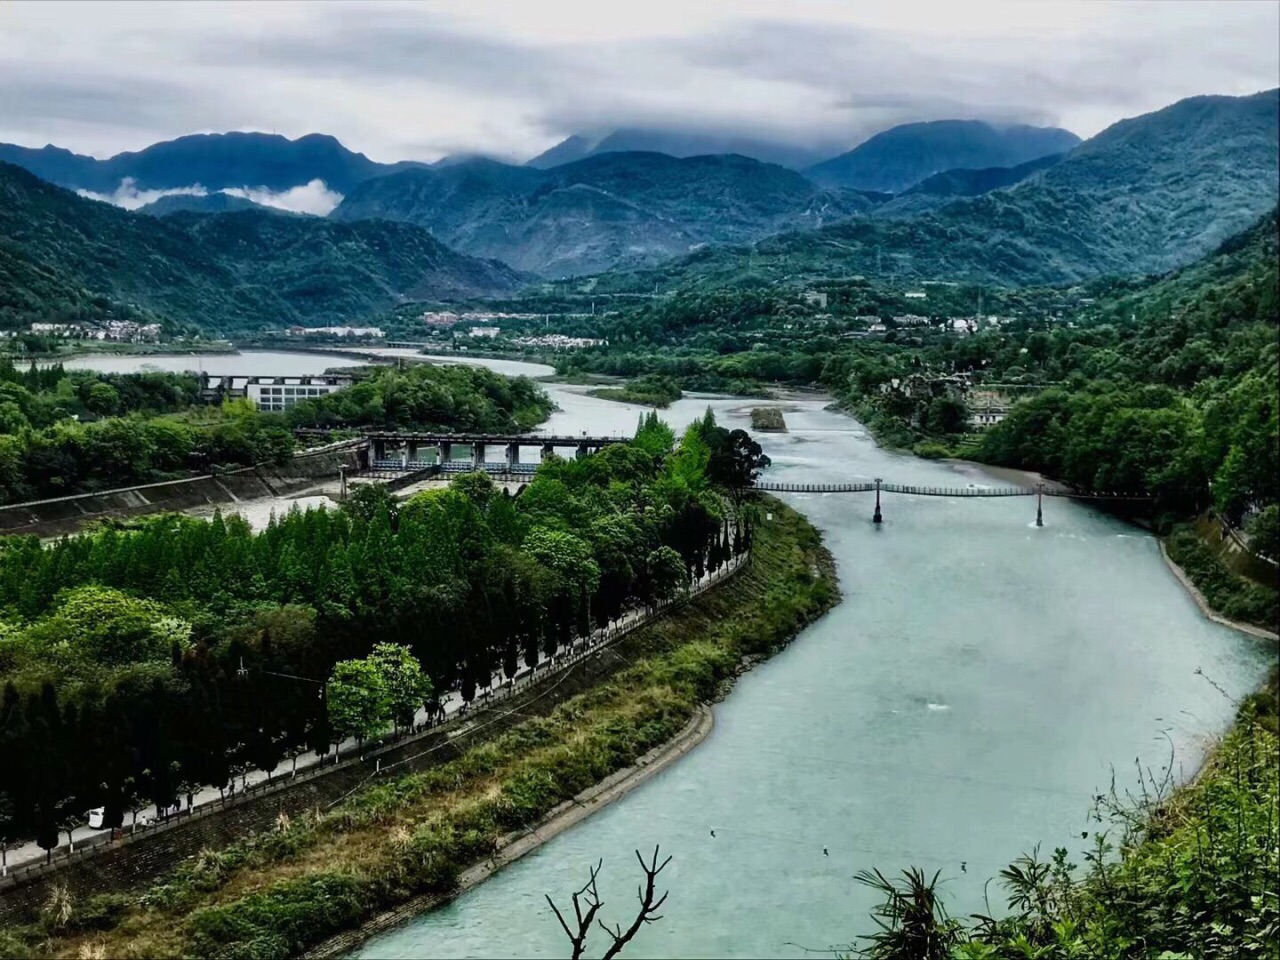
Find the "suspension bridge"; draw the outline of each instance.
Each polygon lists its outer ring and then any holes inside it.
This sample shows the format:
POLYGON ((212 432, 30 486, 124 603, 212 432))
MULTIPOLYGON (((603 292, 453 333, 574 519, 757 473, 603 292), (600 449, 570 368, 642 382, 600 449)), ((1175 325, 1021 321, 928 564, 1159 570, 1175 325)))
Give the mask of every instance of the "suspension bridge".
POLYGON ((1036 525, 1043 526, 1043 497, 1053 497, 1098 502, 1135 503, 1151 502, 1151 496, 1116 492, 1080 492, 1038 484, 1032 487, 1020 486, 981 486, 949 487, 895 484, 878 478, 871 481, 830 484, 815 484, 757 481, 752 488, 758 491, 774 493, 875 494, 874 523, 882 523, 881 493, 888 493, 901 495, 951 498, 994 497, 1037 497, 1036 525))

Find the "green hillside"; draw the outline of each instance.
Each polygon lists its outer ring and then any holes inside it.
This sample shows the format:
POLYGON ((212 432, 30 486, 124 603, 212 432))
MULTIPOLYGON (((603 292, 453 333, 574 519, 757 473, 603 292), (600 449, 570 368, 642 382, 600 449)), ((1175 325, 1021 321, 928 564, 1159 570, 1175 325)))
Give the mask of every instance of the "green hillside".
POLYGON ((641 290, 809 283, 812 279, 860 275, 886 280, 946 279, 998 285, 1068 284, 1105 274, 1150 274, 1166 272, 1203 256, 1272 207, 1277 199, 1278 90, 1243 97, 1199 97, 1182 101, 1160 111, 1113 125, 1034 179, 914 217, 886 220, 858 217, 814 231, 783 233, 747 247, 706 249, 650 271, 600 278, 600 290, 641 290))
POLYGON ((702 156, 677 159, 661 153, 603 153, 545 171, 478 158, 442 168, 418 169, 368 181, 357 186, 330 215, 343 222, 376 218, 416 223, 456 249, 476 256, 497 258, 521 270, 554 277, 655 264, 705 244, 753 240, 781 230, 815 228, 871 208, 873 200, 857 192, 821 189, 794 171, 740 156, 702 156))
POLYGON ((305 322, 357 319, 410 298, 431 299, 508 292, 520 285, 521 277, 503 265, 483 262, 449 250, 423 230, 407 224, 340 224, 318 218, 286 217, 257 210, 213 216, 181 214, 161 220, 76 196, 14 166, 0 163, 0 324, 12 329, 39 320, 92 320, 129 310, 222 332, 305 322))

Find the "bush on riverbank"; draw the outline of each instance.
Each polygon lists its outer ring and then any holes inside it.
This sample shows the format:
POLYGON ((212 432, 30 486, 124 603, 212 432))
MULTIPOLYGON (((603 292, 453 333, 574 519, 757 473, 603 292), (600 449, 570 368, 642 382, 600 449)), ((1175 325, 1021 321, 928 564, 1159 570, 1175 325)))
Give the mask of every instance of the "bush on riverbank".
POLYGON ((1227 618, 1253 624, 1274 630, 1280 618, 1280 594, 1232 573, 1212 552, 1189 525, 1177 526, 1165 542, 1168 555, 1189 577, 1212 607, 1227 618))
POLYGON ((448 892, 461 869, 489 854, 506 831, 532 824, 562 802, 676 735, 698 707, 733 677, 743 657, 776 650, 838 599, 833 564, 816 531, 797 512, 770 500, 771 521, 757 524, 751 565, 729 581, 625 639, 618 650, 629 665, 595 687, 564 702, 545 717, 528 720, 439 767, 371 785, 331 812, 283 823, 277 831, 189 861, 166 881, 151 888, 112 932, 74 935, 43 927, 4 945, 13 954, 64 955, 99 947, 108 956, 203 956, 257 958, 292 956, 375 913, 421 893, 448 892))
POLYGON ((649 374, 629 381, 622 388, 606 387, 589 391, 589 395, 597 398, 658 408, 665 408, 682 398, 684 394, 676 380, 672 377, 659 374, 649 374))

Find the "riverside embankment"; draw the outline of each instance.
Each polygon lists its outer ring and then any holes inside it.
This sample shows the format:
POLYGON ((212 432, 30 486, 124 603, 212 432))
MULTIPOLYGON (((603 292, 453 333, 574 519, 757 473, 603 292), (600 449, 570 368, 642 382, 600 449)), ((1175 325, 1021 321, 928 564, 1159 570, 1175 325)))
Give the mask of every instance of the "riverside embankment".
POLYGON ((186 511, 289 498, 322 483, 334 483, 342 468, 353 472, 358 466, 358 444, 347 443, 299 453, 284 464, 267 464, 163 482, 0 506, 0 534, 52 537, 72 532, 90 521, 122 518, 164 511, 186 511))

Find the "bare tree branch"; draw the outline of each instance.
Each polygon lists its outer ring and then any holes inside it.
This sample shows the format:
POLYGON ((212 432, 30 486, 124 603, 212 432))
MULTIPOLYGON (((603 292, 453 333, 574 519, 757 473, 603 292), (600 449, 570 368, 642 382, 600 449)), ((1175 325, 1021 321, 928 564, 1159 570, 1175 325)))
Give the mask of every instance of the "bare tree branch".
POLYGON ((588 882, 571 896, 577 925, 576 933, 570 928, 561 912, 549 895, 544 895, 572 944, 572 960, 581 960, 587 934, 597 913, 602 905, 597 893, 597 877, 602 865, 602 859, 591 869, 588 882), (588 908, 584 914, 582 907, 584 902, 588 908))
POLYGON ((612 931, 601 922, 600 926, 613 938, 613 943, 603 956, 603 960, 613 960, 640 930, 643 925, 654 922, 662 917, 657 912, 666 901, 669 891, 665 892, 655 900, 655 882, 657 877, 672 859, 669 855, 659 866, 659 847, 655 846, 651 863, 646 864, 637 849, 635 853, 646 878, 643 890, 637 890, 641 905, 634 921, 624 934, 619 926, 612 931))
POLYGON ((581 960, 587 936, 594 922, 609 935, 613 942, 603 956, 603 960, 614 960, 645 924, 661 919, 659 912, 670 892, 656 896, 656 878, 671 861, 670 855, 659 864, 659 847, 656 845, 651 861, 647 864, 637 849, 635 854, 645 875, 645 884, 636 891, 641 905, 633 923, 624 931, 620 924, 612 927, 596 917, 602 905, 598 895, 597 878, 602 865, 600 860, 591 870, 588 882, 572 896, 576 929, 570 926, 562 912, 549 895, 544 895, 572 946, 572 960, 581 960))

